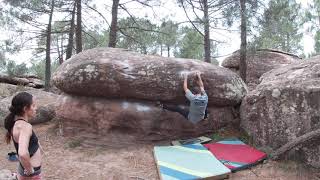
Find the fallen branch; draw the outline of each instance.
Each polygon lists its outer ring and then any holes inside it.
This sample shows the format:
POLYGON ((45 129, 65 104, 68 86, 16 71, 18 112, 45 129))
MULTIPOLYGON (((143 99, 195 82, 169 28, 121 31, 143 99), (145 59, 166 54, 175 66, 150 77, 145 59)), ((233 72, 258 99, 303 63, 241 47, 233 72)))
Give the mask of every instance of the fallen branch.
POLYGON ((317 138, 320 138, 320 129, 318 129, 313 131, 312 131, 305 134, 288 143, 284 145, 278 149, 273 153, 271 154, 271 158, 272 160, 276 160, 279 159, 280 156, 286 152, 297 146, 310 141, 317 138))
POLYGON ((294 54, 286 52, 280 50, 270 49, 258 49, 255 51, 266 51, 279 53, 284 54, 295 57, 296 58, 303 59, 298 56, 294 54))

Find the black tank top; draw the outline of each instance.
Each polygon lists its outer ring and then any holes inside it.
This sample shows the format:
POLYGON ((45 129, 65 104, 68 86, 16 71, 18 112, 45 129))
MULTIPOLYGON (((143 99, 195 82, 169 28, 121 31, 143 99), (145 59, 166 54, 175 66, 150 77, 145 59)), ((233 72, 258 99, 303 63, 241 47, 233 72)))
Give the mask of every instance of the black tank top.
MULTIPOLYGON (((39 147, 38 139, 36 135, 32 129, 32 134, 30 138, 29 143, 28 150, 31 158, 34 154, 35 154, 39 147)), ((13 138, 14 145, 17 153, 18 155, 19 145, 19 144, 14 141, 14 140, 13 138)), ((24 121, 26 120, 21 119, 17 119, 16 121, 20 120, 24 121)))

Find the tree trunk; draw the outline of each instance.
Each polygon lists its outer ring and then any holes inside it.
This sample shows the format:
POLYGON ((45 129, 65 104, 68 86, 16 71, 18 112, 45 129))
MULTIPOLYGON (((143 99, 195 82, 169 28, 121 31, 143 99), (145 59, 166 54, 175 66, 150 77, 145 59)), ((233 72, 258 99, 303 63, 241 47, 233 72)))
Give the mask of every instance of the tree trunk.
POLYGON ((303 135, 288 143, 284 145, 277 150, 273 153, 272 152, 271 157, 274 161, 275 160, 279 159, 280 156, 291 149, 299 145, 303 145, 301 144, 306 143, 312 141, 314 139, 319 139, 320 137, 320 129, 318 129, 313 131, 312 131, 303 135))
POLYGON ((147 54, 147 47, 145 46, 142 47, 143 51, 143 54, 147 54))
POLYGON ((54 0, 52 0, 51 5, 51 10, 49 16, 49 20, 47 29, 46 50, 46 57, 45 80, 45 91, 48 91, 50 87, 51 71, 51 61, 50 57, 51 49, 51 27, 53 14, 54 8, 54 0))
POLYGON ((205 62, 206 62, 210 63, 211 59, 210 40, 210 34, 209 30, 210 26, 209 21, 208 9, 209 9, 208 5, 208 1, 206 0, 201 1, 203 2, 204 16, 204 44, 205 62))
POLYGON ((117 23, 118 17, 117 19, 118 12, 119 0, 113 0, 112 11, 112 18, 110 30, 109 37, 109 42, 108 47, 114 47, 116 46, 117 34, 117 23))
POLYGON ((82 21, 81 14, 81 0, 77 0, 77 18, 76 39, 76 52, 78 53, 82 52, 82 26, 81 19, 82 21))
POLYGON ((64 37, 62 35, 61 40, 61 56, 59 58, 59 64, 62 64, 63 62, 63 56, 64 52, 63 41, 64 37))
POLYGON ((317 19, 318 17, 318 24, 319 22, 318 26, 320 26, 320 11, 318 9, 317 13, 318 15, 317 19))
POLYGON ((70 24, 70 28, 68 40, 68 43, 66 51, 66 60, 70 58, 71 58, 73 49, 73 45, 74 29, 75 25, 74 23, 75 19, 75 15, 76 3, 74 3, 74 6, 72 12, 72 16, 70 24))
POLYGON ((287 31, 286 37, 287 35, 287 39, 286 42, 287 40, 286 48, 286 52, 290 52, 290 35, 287 31))
POLYGON ((167 46, 168 56, 169 58, 170 56, 170 46, 167 46))
POLYGON ((247 49, 246 51, 247 45, 247 32, 246 27, 247 29, 246 21, 247 23, 246 14, 246 0, 240 0, 241 16, 241 39, 240 56, 240 64, 239 68, 240 72, 240 75, 243 81, 246 82, 246 70, 247 68, 246 59, 247 49))
POLYGON ((160 48, 160 54, 162 57, 163 53, 163 48, 161 43, 160 48))
POLYGON ((59 40, 58 36, 57 38, 56 41, 57 45, 56 43, 57 48, 57 52, 59 61, 59 63, 62 55, 60 51, 59 40))

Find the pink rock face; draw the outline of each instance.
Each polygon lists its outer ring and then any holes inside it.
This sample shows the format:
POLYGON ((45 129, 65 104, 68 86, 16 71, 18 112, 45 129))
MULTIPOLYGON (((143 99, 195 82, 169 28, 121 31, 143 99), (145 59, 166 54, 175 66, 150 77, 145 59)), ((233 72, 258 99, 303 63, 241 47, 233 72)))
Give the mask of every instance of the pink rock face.
MULTIPOLYGON (((264 50, 257 50, 256 52, 252 53, 248 52, 247 59, 247 77, 246 75, 247 84, 250 90, 252 89, 260 83, 259 78, 265 73, 273 69, 281 67, 292 63, 297 62, 302 59, 297 56, 290 54, 284 52, 266 49, 262 49, 264 50)), ((238 73, 239 71, 240 52, 236 50, 231 56, 227 58, 222 62, 222 66, 230 69, 233 71, 238 73)))
POLYGON ((206 91, 209 97, 209 104, 219 106, 233 106, 239 104, 246 93, 246 86, 239 76, 235 73, 227 69, 197 60, 172 58, 168 58, 156 56, 144 55, 128 51, 123 49, 109 48, 96 48, 77 54, 60 66, 53 77, 53 81, 56 86, 63 91, 70 94, 92 97, 118 98, 121 99, 139 99, 155 101, 158 100, 169 102, 176 104, 186 104, 183 88, 183 74, 190 73, 189 84, 192 90, 194 86, 197 86, 196 81, 195 72, 198 71, 202 72, 202 77, 206 91))
MULTIPOLYGON (((299 63, 294 63, 265 73, 261 78, 261 83, 243 99, 241 106, 241 126, 252 136, 255 143, 262 146, 267 146, 276 149, 304 134, 316 129, 320 128, 320 57, 316 57, 311 59, 305 60, 299 63)), ((299 157, 303 157, 305 161, 312 166, 320 168, 320 149, 319 140, 312 143, 306 143, 299 151, 299 157)))
POLYGON ((136 134, 137 139, 145 140, 148 135, 148 140, 154 140, 152 134, 160 134, 160 138, 167 139, 186 136, 194 136, 213 131, 225 126, 233 124, 238 124, 239 120, 231 107, 215 108, 213 107, 209 108, 210 113, 209 118, 195 125, 188 121, 182 116, 180 114, 163 110, 151 103, 146 101, 108 100, 110 99, 87 97, 83 97, 67 95, 61 95, 59 102, 59 108, 56 115, 63 121, 64 129, 74 131, 86 131, 91 133, 94 132, 101 135, 106 134, 110 131, 116 129, 120 129, 127 133, 136 134))

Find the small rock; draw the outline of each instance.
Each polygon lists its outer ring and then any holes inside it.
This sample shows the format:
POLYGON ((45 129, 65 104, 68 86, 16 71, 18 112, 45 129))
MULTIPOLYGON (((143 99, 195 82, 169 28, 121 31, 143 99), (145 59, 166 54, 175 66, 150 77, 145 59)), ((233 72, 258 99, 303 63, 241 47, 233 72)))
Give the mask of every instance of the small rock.
POLYGON ((281 94, 281 91, 278 89, 274 89, 272 92, 272 96, 275 98, 279 98, 281 94))

